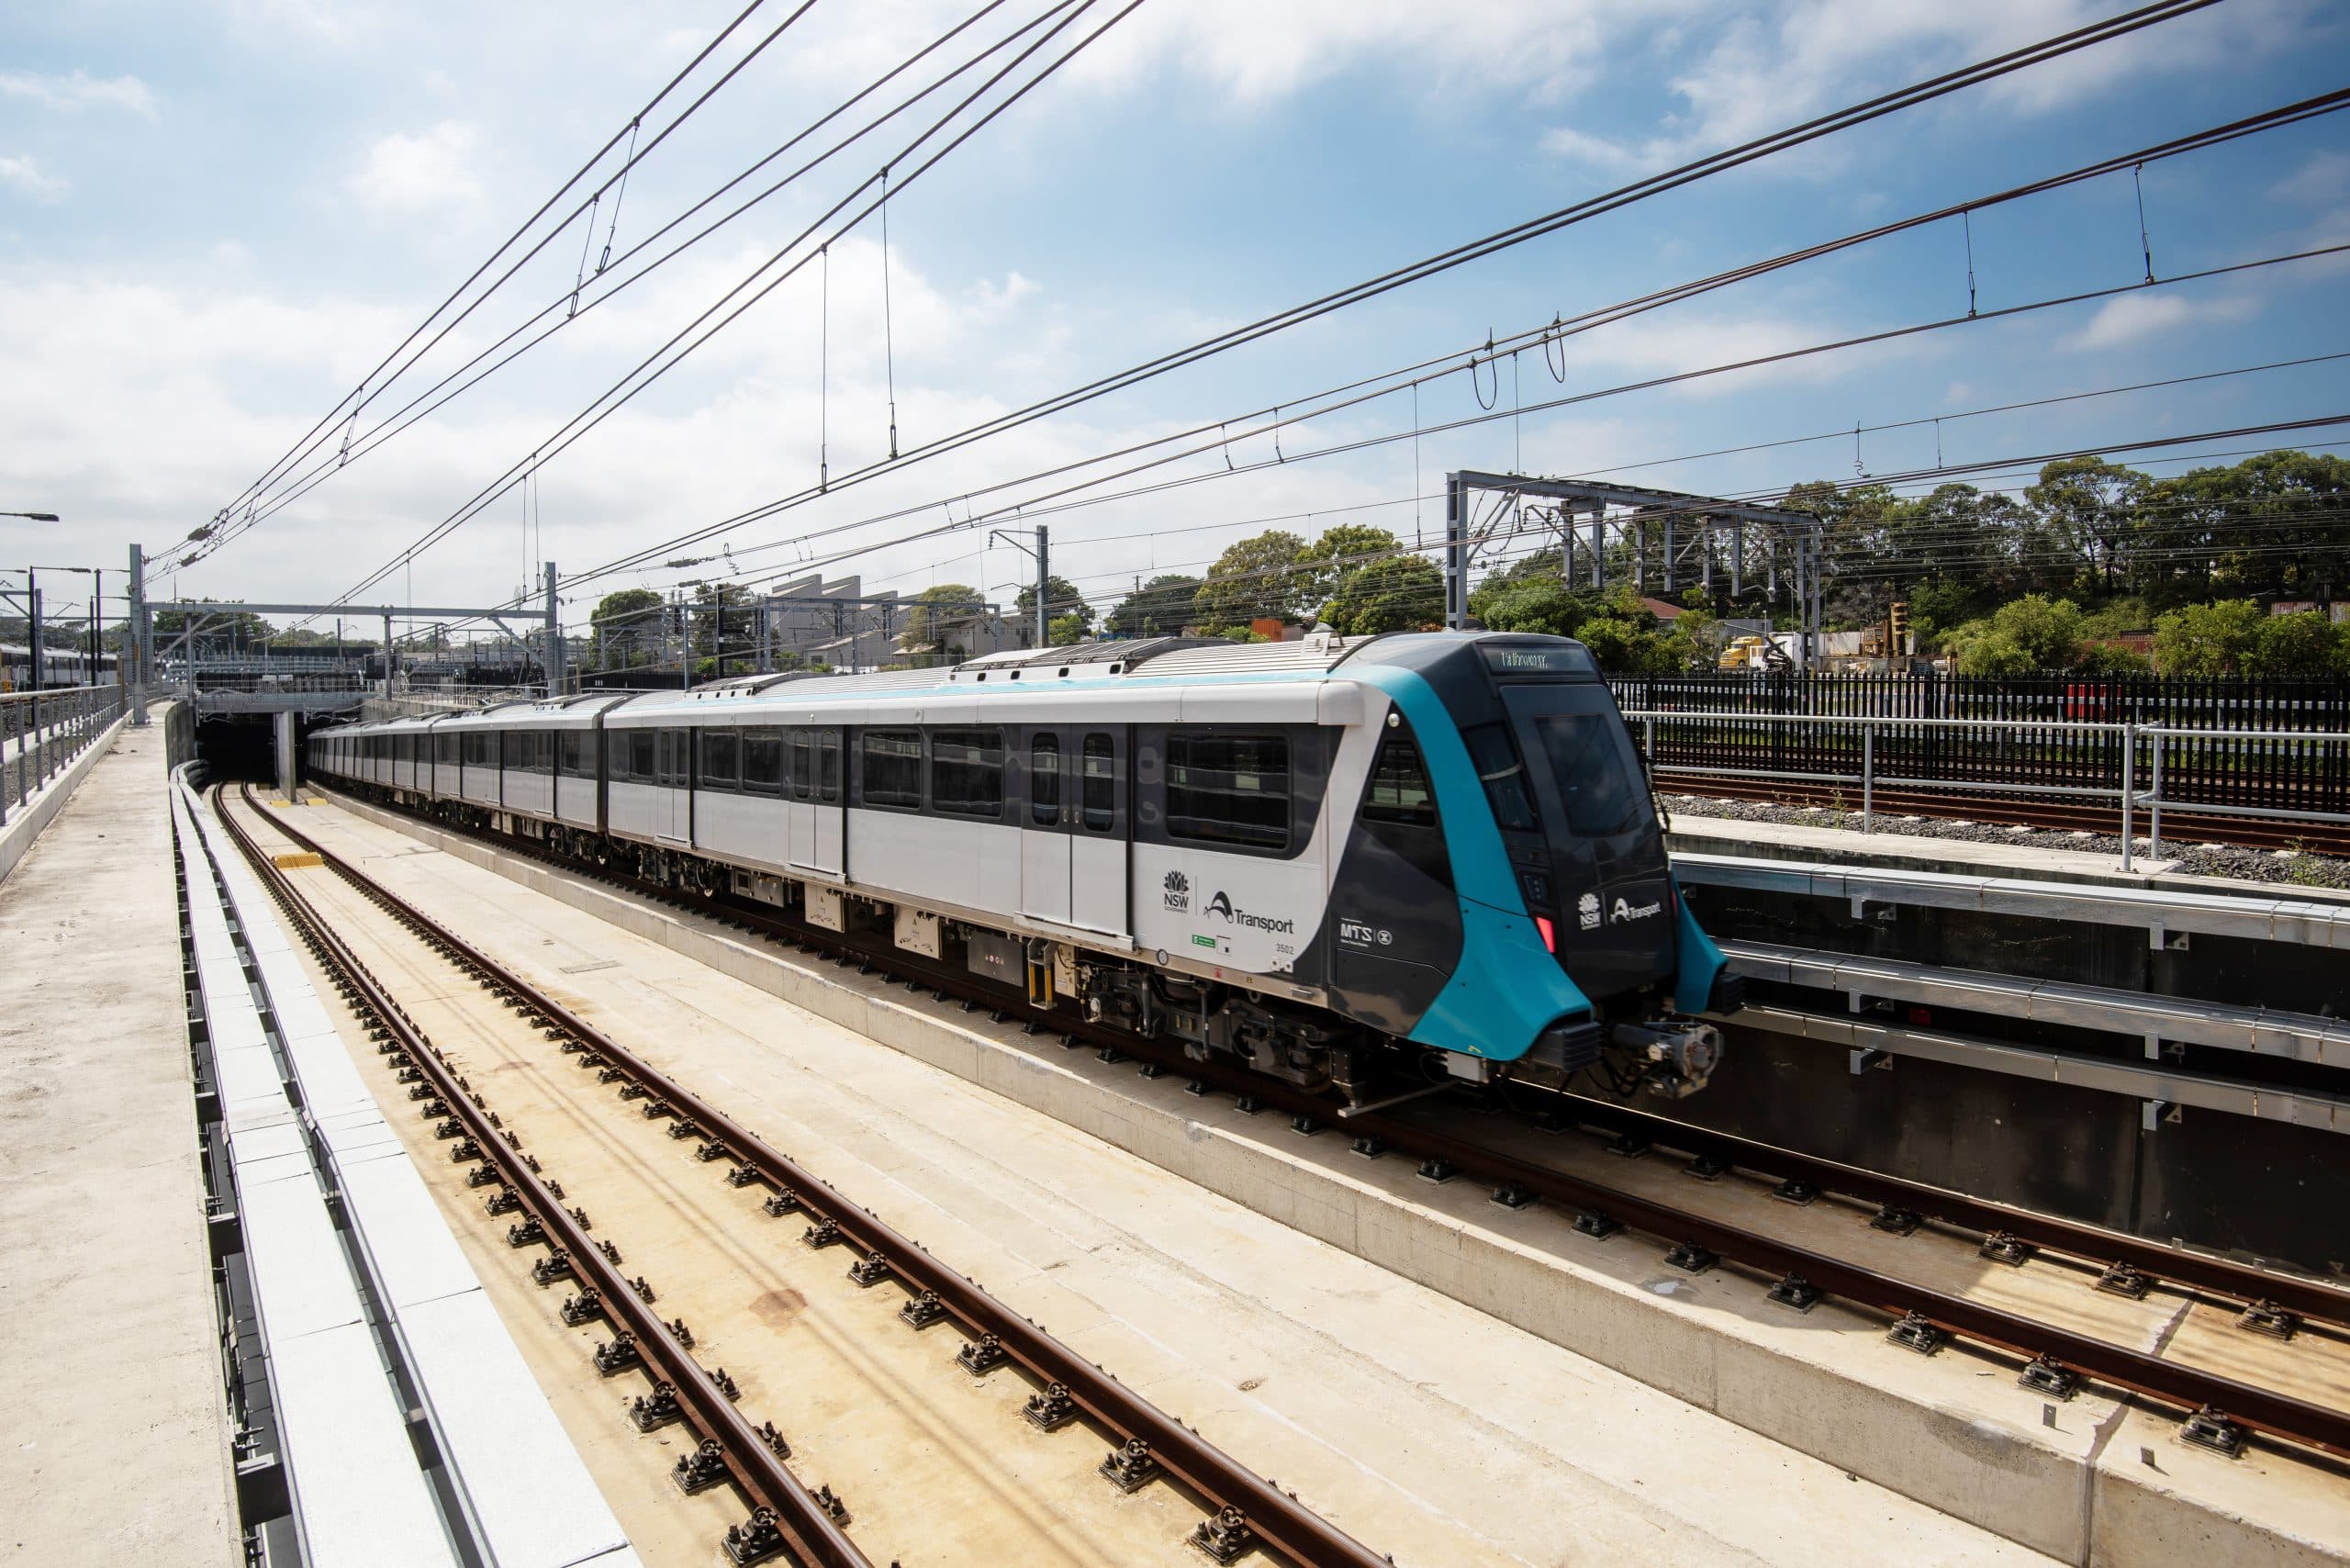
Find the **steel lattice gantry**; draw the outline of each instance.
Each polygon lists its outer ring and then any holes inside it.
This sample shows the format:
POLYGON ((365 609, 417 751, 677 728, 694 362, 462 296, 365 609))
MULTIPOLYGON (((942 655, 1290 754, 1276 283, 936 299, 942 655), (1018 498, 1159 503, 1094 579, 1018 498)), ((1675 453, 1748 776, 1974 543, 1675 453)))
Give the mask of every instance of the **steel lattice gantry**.
POLYGON ((1661 566, 1661 592, 1673 592, 1694 564, 1698 581, 1712 588, 1718 563, 1727 567, 1732 598, 1743 597, 1751 555, 1749 528, 1760 533, 1762 569, 1774 598, 1779 593, 1782 561, 1801 624, 1799 664, 1809 666, 1818 647, 1822 591, 1822 522, 1812 514, 1701 495, 1587 481, 1461 470, 1448 474, 1446 521, 1446 625, 1458 629, 1467 625, 1471 572, 1480 554, 1531 534, 1559 545, 1563 580, 1571 588, 1581 577, 1595 588, 1606 584, 1611 532, 1629 563, 1632 584, 1644 590, 1652 555, 1661 566), (1491 509, 1479 515, 1480 494, 1494 498, 1491 509))

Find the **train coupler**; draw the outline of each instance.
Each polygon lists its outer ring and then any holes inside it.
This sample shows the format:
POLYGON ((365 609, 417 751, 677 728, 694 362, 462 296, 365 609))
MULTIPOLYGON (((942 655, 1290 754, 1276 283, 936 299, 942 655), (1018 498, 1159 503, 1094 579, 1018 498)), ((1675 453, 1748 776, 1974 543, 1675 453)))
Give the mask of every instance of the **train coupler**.
POLYGON ((1633 1050, 1642 1062, 1642 1077, 1651 1093, 1668 1099, 1684 1098, 1706 1087, 1724 1051, 1721 1032, 1712 1025, 1654 1021, 1642 1024, 1617 1024, 1610 1033, 1614 1043, 1633 1050))

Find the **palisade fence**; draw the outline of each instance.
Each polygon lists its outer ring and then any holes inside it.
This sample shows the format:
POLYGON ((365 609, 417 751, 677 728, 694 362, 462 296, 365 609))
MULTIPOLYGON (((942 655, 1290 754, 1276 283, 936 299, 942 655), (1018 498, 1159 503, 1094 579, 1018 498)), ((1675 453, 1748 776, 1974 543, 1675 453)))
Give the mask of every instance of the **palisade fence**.
POLYGON ((2341 821, 2350 811, 2350 680, 2059 675, 2009 678, 1807 675, 1793 673, 1611 677, 1610 685, 1666 786, 1678 772, 1907 790, 1924 788, 2073 798, 2175 810, 2341 821))
POLYGON ((102 685, 0 695, 0 825, 5 823, 105 731, 123 712, 124 696, 120 686, 102 685))

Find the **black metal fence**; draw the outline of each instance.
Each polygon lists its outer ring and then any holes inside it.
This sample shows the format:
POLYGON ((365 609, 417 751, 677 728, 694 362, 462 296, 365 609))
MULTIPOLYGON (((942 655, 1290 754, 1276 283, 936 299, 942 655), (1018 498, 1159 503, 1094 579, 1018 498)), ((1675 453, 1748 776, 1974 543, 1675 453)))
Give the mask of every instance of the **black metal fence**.
POLYGON ((1610 683, 1623 709, 1660 715, 1635 724, 1659 768, 1818 780, 1854 780, 1865 772, 1885 786, 1908 781, 2053 794, 2154 786, 2169 807, 2208 805, 2246 811, 2337 813, 2350 811, 2350 745, 2294 738, 2350 733, 2350 680, 2060 676, 2013 678, 1776 674, 1617 677, 1610 683), (2161 732, 2135 736, 2122 726, 2161 732))

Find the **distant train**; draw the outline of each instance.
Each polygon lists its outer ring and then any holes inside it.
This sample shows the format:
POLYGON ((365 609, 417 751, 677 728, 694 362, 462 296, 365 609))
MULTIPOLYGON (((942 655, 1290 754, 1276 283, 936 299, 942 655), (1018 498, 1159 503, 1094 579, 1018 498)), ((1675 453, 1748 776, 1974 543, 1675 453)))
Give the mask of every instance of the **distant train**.
POLYGON ((798 912, 815 927, 871 935, 1125 1029, 1361 1100, 1379 1079, 1427 1070, 1561 1089, 1585 1069, 1673 1098, 1702 1088, 1720 1055, 1719 1032, 1693 1015, 1736 1009, 1741 991, 1680 896, 1634 743, 1587 650, 1568 639, 1489 633, 1412 633, 1250 645, 1169 637, 998 654, 943 670, 753 678, 677 692, 585 696, 320 730, 308 740, 308 768, 373 796, 702 894, 726 892, 798 912))
MULTIPOLYGON (((86 651, 53 646, 44 648, 42 685, 46 689, 70 688, 93 684, 91 675, 92 660, 86 651)), ((32 689, 32 651, 28 645, 0 644, 0 691, 18 692, 32 689)), ((116 666, 116 655, 102 652, 94 662, 98 681, 111 680, 116 666)))

